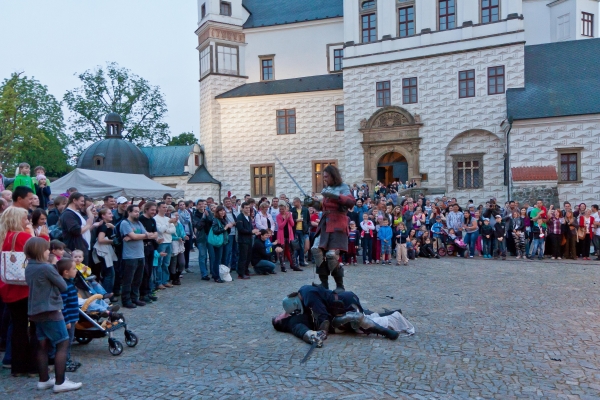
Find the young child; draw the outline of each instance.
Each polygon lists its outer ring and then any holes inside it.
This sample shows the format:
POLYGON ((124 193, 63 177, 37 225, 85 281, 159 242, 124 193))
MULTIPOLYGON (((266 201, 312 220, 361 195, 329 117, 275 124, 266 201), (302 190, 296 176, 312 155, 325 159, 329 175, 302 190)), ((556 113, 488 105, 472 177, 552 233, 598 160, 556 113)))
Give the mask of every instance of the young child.
POLYGON ((380 255, 381 263, 385 264, 387 259, 388 266, 392 264, 390 259, 391 255, 392 233, 391 227, 389 225, 389 219, 384 217, 381 221, 381 225, 379 229, 378 235, 378 239, 381 243, 381 251, 380 255))
POLYGON ((358 232, 355 221, 351 221, 349 226, 350 226, 348 241, 348 250, 347 254, 348 260, 348 264, 352 264, 352 262, 355 267, 357 264, 357 250, 358 232))
POLYGON ((512 232, 514 240, 516 246, 517 254, 516 258, 518 259, 527 257, 526 256, 525 235, 525 234, 523 230, 523 227, 518 227, 512 232))
POLYGON ((53 392, 64 392, 79 389, 83 384, 69 381, 65 376, 66 363, 69 344, 69 336, 62 312, 63 302, 60 293, 67 290, 67 285, 65 281, 59 274, 55 267, 47 262, 50 251, 48 242, 42 238, 35 237, 28 240, 23 250, 29 261, 25 273, 26 282, 29 287, 28 310, 29 320, 35 323, 36 329, 36 335, 39 342, 37 353, 37 360, 39 375, 39 381, 36 389, 43 390, 53 388, 53 392), (51 345, 56 346, 55 365, 55 378, 51 379, 49 375, 48 364, 48 353, 51 345))
POLYGON ((498 258, 501 254, 502 260, 506 260, 506 242, 505 238, 506 230, 505 222, 503 221, 502 217, 499 213, 496 217, 496 222, 494 226, 494 235, 496 239, 496 250, 495 254, 496 254, 495 258, 498 258))
POLYGON ((408 232, 404 223, 405 222, 399 222, 397 227, 396 236, 396 251, 397 265, 403 264, 404 265, 408 265, 408 254, 407 250, 409 243, 407 243, 408 232))
POLYGON ((50 243, 50 252, 56 257, 56 261, 60 261, 60 260, 64 255, 66 246, 65 245, 65 244, 58 240, 52 240, 50 243))
POLYGON ((72 259, 64 258, 56 263, 56 267, 59 273, 63 278, 67 286, 67 289, 61 293, 63 304, 62 312, 69 336, 69 346, 67 352, 67 359, 66 370, 69 372, 75 372, 81 364, 74 362, 71 358, 71 347, 74 339, 75 325, 79 318, 79 310, 78 293, 74 283, 74 279, 77 274, 76 262, 72 259))
POLYGON ((369 218, 367 211, 363 215, 363 221, 360 223, 361 227, 361 239, 363 250, 363 255, 362 253, 363 260, 363 264, 369 265, 372 258, 372 247, 373 233, 375 229, 375 225, 373 223, 369 218))
MULTIPOLYGON (((417 256, 417 243, 416 239, 412 239, 412 240, 406 242, 407 251, 407 255, 408 259, 413 260, 415 260, 417 256)), ((407 262, 405 265, 409 264, 407 262)))
POLYGON ((456 252, 458 257, 464 257, 465 250, 466 249, 461 246, 461 240, 456 234, 455 230, 451 227, 448 231, 448 237, 450 241, 451 241, 456 252))
POLYGON ((491 253, 491 246, 492 240, 494 236, 494 232, 493 228, 490 224, 489 218, 483 218, 484 223, 481 228, 482 240, 483 253, 483 257, 488 259, 492 258, 491 253))
POLYGON ((542 261, 544 254, 544 248, 546 232, 545 220, 542 216, 537 220, 537 224, 532 225, 532 237, 533 237, 531 253, 528 257, 529 259, 533 259, 539 251, 538 259, 542 261))
POLYGON ((13 188, 20 186, 25 186, 31 188, 35 195, 36 190, 35 185, 33 180, 30 176, 30 165, 27 163, 20 163, 18 166, 18 172, 13 183, 13 188))
POLYGON ((79 272, 81 272, 85 279, 92 275, 92 271, 91 268, 83 264, 84 256, 83 251, 79 250, 74 250, 71 255, 74 262, 75 262, 76 268, 79 272))

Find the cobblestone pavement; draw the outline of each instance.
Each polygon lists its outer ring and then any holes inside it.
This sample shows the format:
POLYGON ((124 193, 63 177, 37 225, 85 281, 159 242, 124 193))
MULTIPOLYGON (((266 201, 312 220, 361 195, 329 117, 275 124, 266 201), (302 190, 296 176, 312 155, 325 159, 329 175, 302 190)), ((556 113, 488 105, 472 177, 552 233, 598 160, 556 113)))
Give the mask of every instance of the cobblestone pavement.
MULTIPOLYGON (((283 273, 224 284, 202 282, 198 273, 185 275, 182 286, 161 292, 159 303, 126 312, 131 329, 141 338, 138 347, 125 349, 121 357, 108 354, 106 340, 95 340, 87 345, 74 345, 73 356, 84 364, 71 378, 85 382, 81 391, 60 395, 66 399, 137 399, 172 398, 261 399, 319 398, 340 399, 420 398, 433 399, 496 398, 600 398, 600 313, 598 290, 600 283, 600 264, 596 262, 579 262, 467 260, 447 257, 440 260, 417 260, 407 267, 387 266, 347 267, 347 288, 356 292, 365 307, 375 310, 400 307, 418 331, 415 336, 394 341, 372 336, 330 335, 323 349, 316 349, 309 361, 299 365, 309 346, 290 335, 274 331, 269 320, 279 311, 282 297, 313 280, 312 271, 283 273)), ((0 371, 0 399, 31 399, 51 396, 34 390, 35 378, 10 378, 8 370, 0 371)))

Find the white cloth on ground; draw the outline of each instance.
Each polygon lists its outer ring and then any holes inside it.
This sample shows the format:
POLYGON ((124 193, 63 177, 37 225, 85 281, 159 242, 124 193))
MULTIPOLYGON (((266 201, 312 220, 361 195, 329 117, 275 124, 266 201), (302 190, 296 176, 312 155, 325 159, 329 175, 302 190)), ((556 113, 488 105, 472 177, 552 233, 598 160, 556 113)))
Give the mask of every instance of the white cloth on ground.
POLYGON ((389 329, 402 333, 404 333, 408 336, 414 335, 416 331, 414 327, 403 315, 397 311, 392 314, 387 316, 381 317, 379 314, 375 313, 365 316, 373 321, 378 324, 389 329))

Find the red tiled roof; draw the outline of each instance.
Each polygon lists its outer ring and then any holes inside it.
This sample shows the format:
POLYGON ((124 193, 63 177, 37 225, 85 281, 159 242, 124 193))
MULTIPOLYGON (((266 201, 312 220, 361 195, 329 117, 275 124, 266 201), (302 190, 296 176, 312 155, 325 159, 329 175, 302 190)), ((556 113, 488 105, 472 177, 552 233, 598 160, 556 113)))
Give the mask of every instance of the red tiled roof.
POLYGON ((558 178, 556 168, 553 166, 538 166, 534 167, 521 167, 511 168, 513 181, 556 181, 558 178))

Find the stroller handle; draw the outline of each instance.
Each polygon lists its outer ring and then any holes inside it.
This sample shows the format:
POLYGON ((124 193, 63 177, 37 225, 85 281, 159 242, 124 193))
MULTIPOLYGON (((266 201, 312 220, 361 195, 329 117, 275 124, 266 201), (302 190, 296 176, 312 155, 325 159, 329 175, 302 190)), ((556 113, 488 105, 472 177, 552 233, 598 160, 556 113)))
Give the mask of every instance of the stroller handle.
POLYGON ((95 294, 88 298, 82 306, 81 309, 84 312, 86 312, 90 304, 95 301, 101 299, 103 299, 103 295, 97 294, 95 294))

